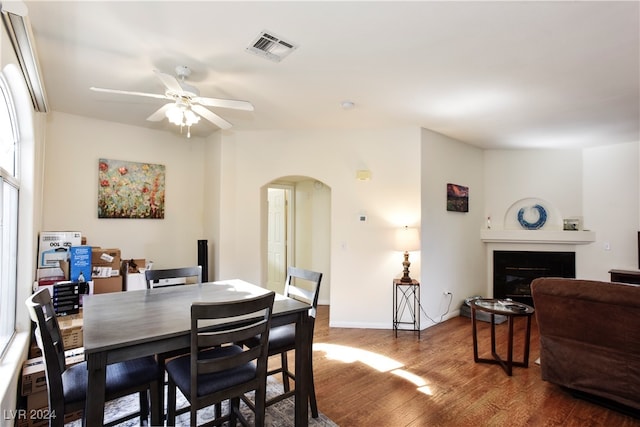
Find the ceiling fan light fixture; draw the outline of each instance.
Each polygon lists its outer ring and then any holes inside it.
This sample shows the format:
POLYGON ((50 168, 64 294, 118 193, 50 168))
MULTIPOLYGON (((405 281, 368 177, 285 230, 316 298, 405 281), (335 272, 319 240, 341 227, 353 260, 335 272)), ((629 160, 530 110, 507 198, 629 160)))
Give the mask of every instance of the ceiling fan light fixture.
POLYGON ((184 111, 184 123, 188 126, 190 126, 199 122, 200 118, 201 117, 196 114, 190 109, 188 109, 184 111))
POLYGON ((174 124, 179 126, 182 125, 183 121, 183 112, 181 108, 177 106, 172 107, 166 111, 166 116, 169 121, 174 124))
POLYGON ((200 116, 195 113, 191 110, 190 106, 186 104, 176 103, 173 107, 168 109, 165 114, 170 123, 183 127, 186 126, 188 128, 194 124, 198 123, 200 120, 200 116))
POLYGON ((205 107, 214 107, 253 111, 254 107, 250 102, 232 99, 200 97, 198 89, 185 83, 184 78, 190 75, 190 69, 185 66, 178 66, 176 70, 177 78, 154 69, 154 72, 166 89, 164 94, 150 93, 91 87, 93 91, 164 99, 172 101, 163 105, 148 117, 147 121, 158 122, 167 118, 170 123, 180 127, 181 134, 184 127, 187 127, 187 137, 190 137, 190 127, 199 122, 201 118, 224 130, 232 127, 231 123, 205 107))

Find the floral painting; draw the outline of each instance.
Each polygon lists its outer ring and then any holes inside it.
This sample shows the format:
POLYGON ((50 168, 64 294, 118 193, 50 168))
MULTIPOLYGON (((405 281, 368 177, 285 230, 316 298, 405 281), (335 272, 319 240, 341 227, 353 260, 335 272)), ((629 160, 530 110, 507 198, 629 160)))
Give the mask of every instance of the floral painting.
POLYGON ((465 186, 448 183, 447 186, 447 211, 462 212, 468 212, 469 206, 469 188, 465 186))
POLYGON ((105 159, 99 159, 98 176, 98 218, 140 218, 163 219, 165 207, 165 166, 154 164, 105 159))

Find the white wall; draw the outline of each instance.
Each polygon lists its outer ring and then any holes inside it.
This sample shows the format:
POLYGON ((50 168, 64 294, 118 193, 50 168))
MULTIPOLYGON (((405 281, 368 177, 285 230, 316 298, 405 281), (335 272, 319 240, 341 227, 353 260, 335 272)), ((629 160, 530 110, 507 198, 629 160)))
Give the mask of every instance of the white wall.
POLYGON ((421 257, 422 261, 421 290, 422 304, 429 318, 422 320, 426 326, 458 314, 460 305, 465 298, 482 293, 485 286, 485 260, 484 249, 479 237, 479 231, 484 218, 485 184, 483 174, 484 167, 482 150, 429 130, 422 130, 422 185, 421 189, 422 207, 422 244, 421 257), (446 211, 446 183, 458 184, 469 187, 469 213, 446 211), (445 290, 454 293, 452 298, 442 295, 445 290))
MULTIPOLYGON (((492 228, 502 228, 503 217, 510 205, 518 200, 531 197, 544 199, 556 208, 563 217, 582 216, 585 228, 595 232, 597 241, 583 245, 534 245, 539 250, 563 250, 576 252, 576 277, 599 280, 609 280, 608 271, 613 268, 638 268, 637 249, 637 238, 639 211, 638 201, 639 181, 638 142, 619 144, 581 150, 485 150, 485 170, 486 194, 485 215, 492 215, 492 228), (604 250, 604 243, 609 243, 611 250, 604 250)), ((512 245, 508 249, 518 250, 522 245, 512 245)))
POLYGON ((295 266, 323 273, 318 302, 326 305, 330 303, 331 276, 331 241, 330 237, 331 223, 331 189, 319 181, 309 180, 303 180, 295 183, 295 230, 295 249, 294 262, 295 266))
POLYGON ((585 149, 582 157, 584 164, 583 184, 584 190, 584 227, 596 231, 596 242, 577 248, 577 277, 610 281, 609 269, 638 269, 638 245, 637 234, 640 229, 638 222, 640 212, 638 195, 639 189, 639 143, 629 143, 585 149), (605 243, 609 246, 611 250, 605 250, 605 243))
POLYGON ((331 211, 330 230, 331 252, 331 326, 346 326, 391 328, 392 279, 401 273, 401 256, 393 250, 393 231, 401 224, 420 224, 420 135, 418 129, 385 129, 387 130, 238 132, 223 136, 222 197, 219 277, 239 277, 258 284, 262 276, 260 231, 261 223, 260 189, 267 183, 282 176, 308 176, 323 182, 331 188, 331 211), (356 171, 360 169, 371 169, 372 179, 366 182, 356 181, 356 171), (358 221, 359 213, 366 213, 369 219, 364 224, 358 221))
POLYGON ((202 196, 203 202, 203 238, 208 241, 208 280, 216 280, 217 276, 217 267, 219 263, 220 217, 221 209, 222 167, 222 155, 221 132, 216 132, 208 138, 204 145, 204 165, 203 192, 202 196))
POLYGON ((197 263, 197 240, 205 238, 204 231, 204 139, 193 137, 189 139, 177 134, 89 119, 62 113, 54 112, 48 115, 46 138, 43 229, 38 231, 59 231, 64 230, 81 231, 87 238, 87 244, 107 248, 121 248, 122 258, 143 258, 154 262, 154 268, 167 268, 197 263), (164 219, 98 219, 97 214, 97 175, 99 158, 162 164, 166 166, 166 203, 164 219))
POLYGON ((485 212, 485 218, 491 216, 492 229, 502 229, 505 221, 505 216, 510 206, 521 199, 530 198, 540 198, 559 210, 564 217, 582 216, 582 202, 583 192, 582 181, 583 171, 582 150, 488 150, 484 152, 485 164, 485 183, 486 187, 485 212))

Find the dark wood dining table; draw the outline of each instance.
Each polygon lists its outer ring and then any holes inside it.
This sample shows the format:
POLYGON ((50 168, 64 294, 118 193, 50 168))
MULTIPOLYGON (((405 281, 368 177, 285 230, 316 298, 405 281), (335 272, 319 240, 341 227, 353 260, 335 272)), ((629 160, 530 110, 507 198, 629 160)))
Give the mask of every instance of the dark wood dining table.
MULTIPOLYGON (((84 296, 83 302, 83 333, 85 356, 88 372, 87 396, 84 421, 85 426, 98 426, 104 423, 106 365, 139 357, 164 353, 190 347, 190 307, 194 301, 224 302, 253 297, 269 292, 263 288, 238 279, 208 283, 84 296)), ((276 293, 272 317, 272 325, 296 324, 295 374, 297 378, 295 392, 295 426, 308 426, 308 402, 310 378, 309 361, 311 356, 308 309, 309 305, 276 293)), ((160 393, 162 404, 151 409, 151 422, 153 426, 164 425, 164 393, 160 393)))

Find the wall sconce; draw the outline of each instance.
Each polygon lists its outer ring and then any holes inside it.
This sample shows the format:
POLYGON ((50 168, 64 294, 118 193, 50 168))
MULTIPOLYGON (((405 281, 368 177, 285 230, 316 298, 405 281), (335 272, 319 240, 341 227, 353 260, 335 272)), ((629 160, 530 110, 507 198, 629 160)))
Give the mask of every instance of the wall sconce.
POLYGON ((409 259, 409 251, 416 251, 420 250, 420 240, 418 228, 412 228, 405 226, 397 230, 396 235, 396 250, 400 251, 404 251, 403 270, 403 277, 399 280, 403 283, 411 283, 412 279, 409 275, 409 268, 410 264, 409 259))
POLYGON ((371 172, 368 170, 359 170, 356 172, 356 176, 357 180, 362 181, 367 181, 371 179, 371 172))

